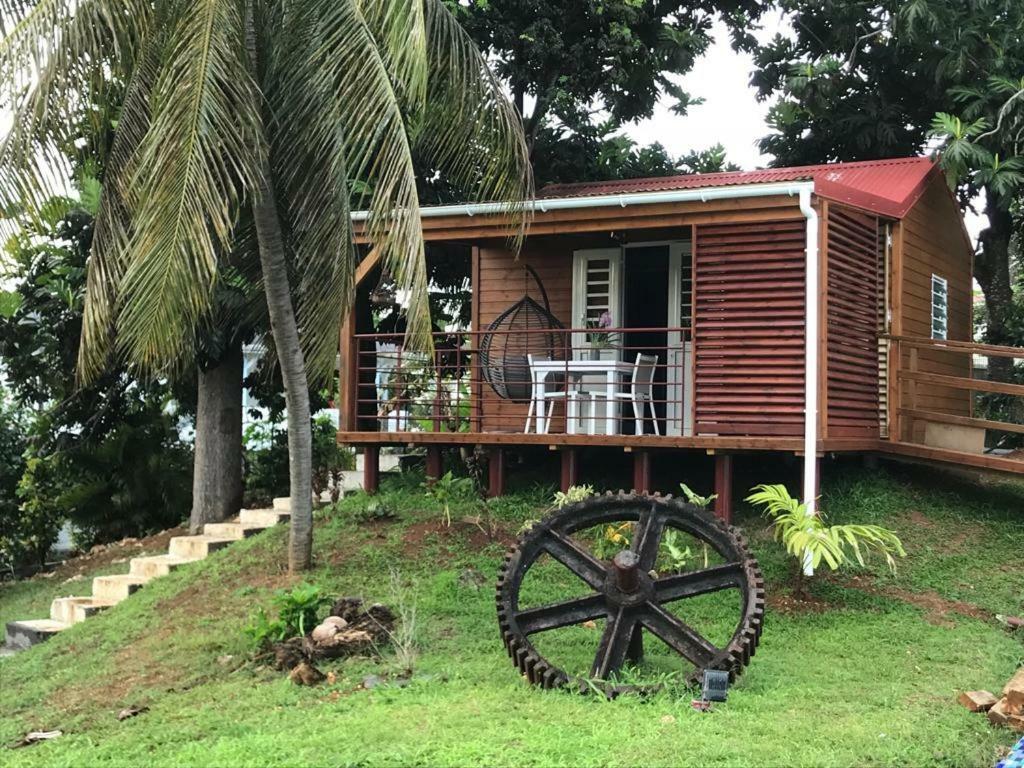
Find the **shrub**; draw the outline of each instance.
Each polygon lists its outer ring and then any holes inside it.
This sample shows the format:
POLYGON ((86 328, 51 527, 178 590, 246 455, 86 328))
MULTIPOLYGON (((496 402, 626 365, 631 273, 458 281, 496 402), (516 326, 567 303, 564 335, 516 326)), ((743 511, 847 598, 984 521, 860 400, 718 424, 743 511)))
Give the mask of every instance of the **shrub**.
POLYGON ((274 642, 279 642, 294 636, 303 636, 318 623, 320 610, 331 603, 331 598, 322 594, 318 586, 304 582, 288 590, 277 591, 272 603, 278 610, 278 617, 272 620, 262 607, 258 608, 247 627, 243 630, 257 649, 262 649, 274 642))
MULTIPOLYGON (((249 425, 244 431, 245 503, 248 507, 267 506, 275 497, 288 496, 290 484, 286 424, 262 420, 249 425)), ((322 415, 312 421, 312 486, 317 498, 326 490, 331 489, 331 501, 336 502, 340 494, 342 471, 355 468, 354 452, 336 443, 336 429, 328 416, 322 415)))
POLYGON ((589 485, 569 486, 566 492, 559 491, 555 493, 553 502, 556 509, 560 509, 570 504, 580 502, 594 495, 595 491, 593 486, 589 485))
MULTIPOLYGON (((842 525, 826 525, 824 513, 819 510, 816 514, 808 515, 806 505, 792 498, 783 485, 761 485, 755 487, 746 500, 756 506, 763 507, 764 514, 772 520, 775 536, 800 566, 806 557, 814 569, 824 562, 834 571, 854 560, 863 567, 866 562, 865 555, 873 550, 884 557, 890 569, 895 571, 895 556, 905 557, 905 551, 899 538, 894 532, 881 526, 848 524, 842 525)), ((797 567, 798 584, 804 569, 797 567)))
POLYGON ((450 470, 442 476, 432 481, 425 482, 422 487, 429 496, 442 507, 446 526, 451 526, 451 504, 457 501, 466 500, 474 496, 474 481, 470 478, 456 478, 450 470))

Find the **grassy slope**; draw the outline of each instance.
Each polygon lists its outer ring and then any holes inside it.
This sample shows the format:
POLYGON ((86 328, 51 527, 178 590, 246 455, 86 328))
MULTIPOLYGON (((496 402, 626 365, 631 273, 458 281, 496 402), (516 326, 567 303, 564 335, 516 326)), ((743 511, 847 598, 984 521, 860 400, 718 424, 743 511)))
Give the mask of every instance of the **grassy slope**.
MULTIPOLYGON (((29 729, 64 729, 65 735, 56 741, 2 754, 4 765, 149 764, 255 765, 308 763, 345 765, 480 764, 603 765, 715 765, 987 765, 1014 737, 954 704, 956 690, 1000 686, 1024 659, 1023 647, 993 621, 954 613, 938 597, 966 602, 990 612, 1021 612, 1024 599, 1024 489, 937 488, 934 479, 909 483, 885 472, 850 474, 826 489, 825 505, 834 519, 884 523, 898 530, 911 554, 894 577, 876 569, 862 574, 855 589, 846 577, 818 581, 813 592, 826 612, 771 610, 758 654, 726 704, 707 716, 691 711, 686 691, 613 701, 531 689, 514 673, 497 639, 491 583, 504 547, 485 543, 467 525, 440 532, 423 522, 436 520, 438 510, 412 490, 386 494, 401 515, 395 523, 357 524, 345 513, 362 502, 356 497, 318 523, 317 570, 310 578, 331 592, 388 601, 388 568, 399 567, 418 609, 419 664, 410 686, 358 690, 364 674, 388 674, 388 662, 357 659, 332 663, 337 681, 314 689, 296 687, 280 674, 246 664, 242 629, 251 611, 291 581, 284 571, 285 530, 268 532, 150 585, 131 600, 25 654, 0 661, 0 743, 11 743, 29 729), (150 711, 122 723, 115 719, 120 707, 146 704, 150 711), (463 577, 467 568, 487 576, 482 588, 463 577), (924 608, 907 602, 925 596, 924 608)), ((50 599, 70 586, 37 579, 0 590, 2 617, 44 615, 50 599)), ((786 563, 756 517, 741 517, 776 598, 785 592, 786 563)), ((511 531, 539 511, 541 493, 506 498, 498 509, 511 531)))

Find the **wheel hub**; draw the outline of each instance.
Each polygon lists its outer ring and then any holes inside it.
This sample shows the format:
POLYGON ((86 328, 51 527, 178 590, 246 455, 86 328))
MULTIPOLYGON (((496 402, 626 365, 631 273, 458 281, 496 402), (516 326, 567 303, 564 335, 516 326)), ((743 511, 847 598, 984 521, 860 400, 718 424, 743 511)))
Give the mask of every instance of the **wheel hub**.
POLYGON ((604 588, 606 598, 610 607, 627 607, 643 604, 652 598, 654 593, 653 582, 649 575, 641 570, 639 557, 632 550, 624 550, 617 553, 611 562, 604 588))

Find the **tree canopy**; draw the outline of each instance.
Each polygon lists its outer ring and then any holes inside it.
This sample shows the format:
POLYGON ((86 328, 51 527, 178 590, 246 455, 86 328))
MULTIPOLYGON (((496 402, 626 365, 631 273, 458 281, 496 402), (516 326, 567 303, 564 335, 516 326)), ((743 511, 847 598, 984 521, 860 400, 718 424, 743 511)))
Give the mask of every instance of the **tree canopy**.
POLYGON ((763 45, 743 44, 754 51, 756 67, 752 80, 762 98, 778 99, 769 113, 770 134, 760 141, 762 150, 773 155, 778 165, 893 157, 940 150, 942 163, 963 207, 975 205, 979 195, 990 224, 981 235, 974 270, 985 295, 988 320, 987 339, 993 343, 1024 343, 1020 295, 1015 296, 1011 272, 1014 250, 1020 248, 1022 194, 1024 190, 1024 4, 1011 0, 887 0, 880 2, 837 0, 787 0, 773 4, 788 12, 794 34, 778 37, 763 45))
POLYGON ((538 183, 678 173, 687 170, 685 159, 672 158, 659 144, 639 149, 617 131, 624 124, 650 117, 659 99, 669 98, 676 113, 684 114, 696 101, 678 85, 675 78, 688 72, 712 41, 711 26, 718 12, 737 30, 745 29, 758 8, 756 0, 641 2, 634 0, 574 0, 562 4, 536 0, 447 0, 462 25, 489 57, 499 78, 506 84, 523 119, 538 183))

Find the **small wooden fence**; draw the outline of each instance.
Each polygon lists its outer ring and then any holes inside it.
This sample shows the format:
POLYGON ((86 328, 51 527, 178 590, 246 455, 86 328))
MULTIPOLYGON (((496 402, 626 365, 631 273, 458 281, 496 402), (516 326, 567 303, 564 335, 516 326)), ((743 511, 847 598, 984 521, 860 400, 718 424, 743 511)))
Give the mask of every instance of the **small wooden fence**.
MULTIPOLYGON (((1024 348, 1000 346, 968 342, 938 340, 919 337, 889 336, 890 390, 889 438, 892 445, 921 446, 919 450, 903 451, 924 458, 950 458, 939 454, 957 453, 956 449, 931 450, 917 434, 916 425, 920 422, 1024 435, 1024 423, 980 418, 974 415, 973 400, 968 403, 967 414, 944 412, 921 404, 926 394, 939 388, 970 393, 992 393, 1024 398, 1024 384, 1000 382, 966 376, 954 376, 928 370, 921 360, 921 352, 925 350, 968 356, 966 368, 972 368, 973 355, 1014 360, 1024 359, 1024 348)), ((1024 462, 996 456, 986 456, 993 468, 1024 472, 1024 462), (1002 466, 1003 461, 1011 461, 1022 466, 1018 471, 1011 465, 1002 466)))

